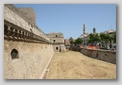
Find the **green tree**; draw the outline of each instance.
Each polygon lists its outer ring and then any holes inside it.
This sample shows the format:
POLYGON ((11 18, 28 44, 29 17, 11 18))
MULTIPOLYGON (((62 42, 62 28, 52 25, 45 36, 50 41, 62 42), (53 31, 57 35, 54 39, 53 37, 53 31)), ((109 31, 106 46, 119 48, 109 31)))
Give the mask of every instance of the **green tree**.
POLYGON ((92 43, 99 42, 101 41, 101 38, 97 33, 95 34, 89 34, 89 41, 87 42, 94 44, 92 43))
POLYGON ((84 41, 80 38, 77 38, 74 43, 75 44, 80 44, 84 41))
POLYGON ((100 35, 102 42, 103 40, 106 44, 106 48, 107 47, 107 43, 110 42, 111 42, 112 38, 109 34, 103 33, 100 34, 100 35))
POLYGON ((89 38, 88 42, 91 43, 95 42, 94 41, 94 35, 93 34, 89 34, 89 38))

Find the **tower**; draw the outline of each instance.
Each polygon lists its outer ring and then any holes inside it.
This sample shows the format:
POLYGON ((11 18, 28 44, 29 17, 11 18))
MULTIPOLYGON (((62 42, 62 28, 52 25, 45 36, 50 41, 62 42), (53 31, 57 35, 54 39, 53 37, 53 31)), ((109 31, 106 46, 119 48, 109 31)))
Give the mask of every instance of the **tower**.
POLYGON ((93 33, 96 33, 96 28, 94 26, 93 31, 93 33))
POLYGON ((83 34, 86 34, 86 26, 87 25, 83 24, 83 34))

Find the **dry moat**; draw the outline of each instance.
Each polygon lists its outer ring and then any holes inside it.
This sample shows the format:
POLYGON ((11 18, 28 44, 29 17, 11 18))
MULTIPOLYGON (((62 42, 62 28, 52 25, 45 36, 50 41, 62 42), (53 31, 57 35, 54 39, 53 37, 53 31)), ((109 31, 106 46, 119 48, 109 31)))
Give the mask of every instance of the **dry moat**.
POLYGON ((59 53, 59 52, 54 54, 54 55, 49 66, 48 65, 47 71, 44 78, 47 79, 116 79, 116 65, 111 63, 106 62, 99 60, 91 58, 88 57, 80 53, 80 52, 69 51, 64 53, 59 53))

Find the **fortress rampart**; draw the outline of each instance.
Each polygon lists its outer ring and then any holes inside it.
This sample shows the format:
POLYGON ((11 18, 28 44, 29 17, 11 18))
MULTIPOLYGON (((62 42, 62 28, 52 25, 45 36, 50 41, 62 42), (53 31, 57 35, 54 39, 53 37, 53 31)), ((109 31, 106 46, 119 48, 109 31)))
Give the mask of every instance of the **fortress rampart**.
POLYGON ((4 24, 5 29, 5 33, 7 33, 7 31, 9 31, 14 32, 18 34, 23 34, 21 35, 26 36, 32 38, 36 38, 37 40, 41 40, 42 38, 43 43, 45 41, 46 42, 50 42, 50 40, 45 33, 44 33, 40 30, 39 29, 37 26, 31 23, 30 22, 24 15, 22 15, 20 11, 16 8, 11 5, 5 5, 4 10, 4 18, 5 24, 4 22, 5 26, 4 24))
POLYGON ((108 62, 115 64, 116 64, 116 52, 114 51, 100 50, 86 49, 82 48, 81 50, 80 48, 80 52, 87 56, 97 59, 108 62))
POLYGON ((36 79, 43 78, 44 73, 54 53, 52 44, 50 41, 49 37, 43 32, 27 17, 20 11, 15 7, 12 5, 5 5, 4 8, 4 78, 7 79, 36 79))

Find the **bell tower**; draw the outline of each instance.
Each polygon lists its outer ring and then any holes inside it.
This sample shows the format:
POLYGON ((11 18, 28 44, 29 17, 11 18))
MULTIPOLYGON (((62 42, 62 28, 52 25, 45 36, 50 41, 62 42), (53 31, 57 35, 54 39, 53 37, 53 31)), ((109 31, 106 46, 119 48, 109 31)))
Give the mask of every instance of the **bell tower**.
POLYGON ((86 26, 87 25, 83 24, 83 34, 86 34, 86 26))
POLYGON ((96 28, 94 26, 93 31, 93 33, 96 33, 96 28))

